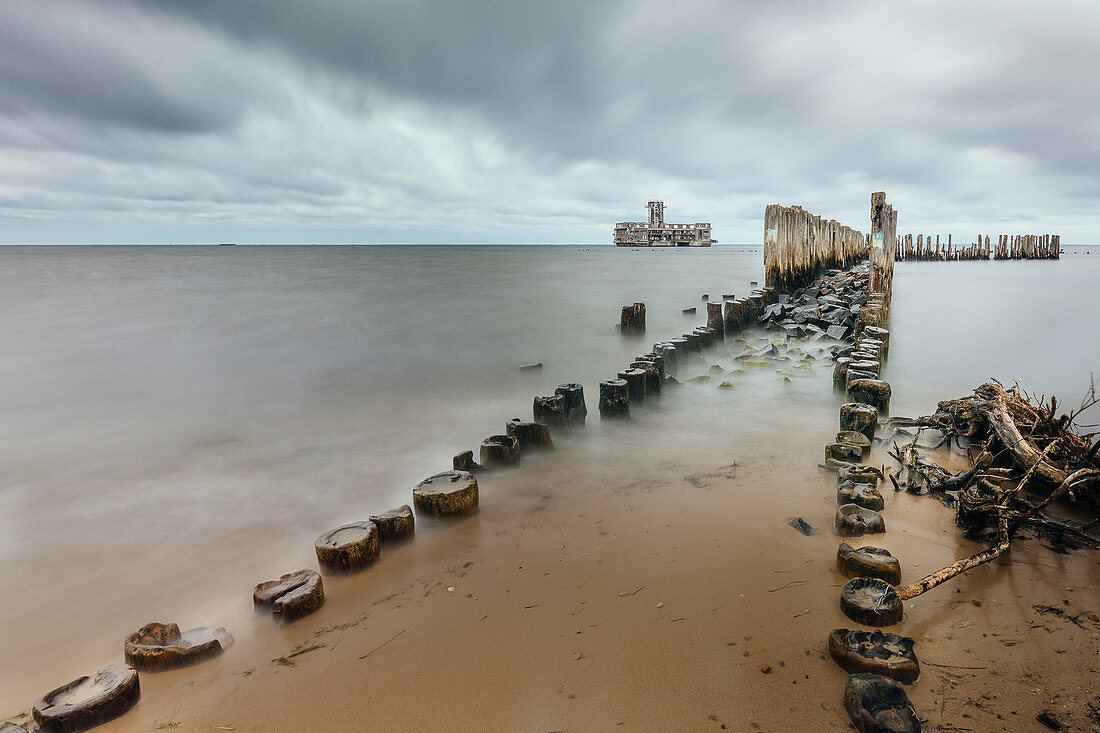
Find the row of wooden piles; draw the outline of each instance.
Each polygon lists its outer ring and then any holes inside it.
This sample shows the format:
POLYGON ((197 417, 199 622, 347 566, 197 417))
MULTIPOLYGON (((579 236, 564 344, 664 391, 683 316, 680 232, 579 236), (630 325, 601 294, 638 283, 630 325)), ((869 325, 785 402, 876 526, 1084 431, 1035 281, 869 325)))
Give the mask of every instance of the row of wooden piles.
POLYGON ((798 206, 785 206, 774 204, 766 207, 764 220, 765 232, 764 250, 765 270, 765 285, 786 291, 804 287, 826 269, 846 269, 852 264, 867 257, 870 246, 869 237, 834 220, 821 218, 798 206))
POLYGON ((978 235, 976 243, 956 247, 953 243, 951 234, 947 235, 946 243, 941 245, 941 235, 935 235, 934 245, 932 235, 908 234, 897 239, 896 259, 903 261, 950 261, 1003 259, 1058 259, 1060 255, 1060 235, 998 235, 996 245, 992 244, 990 236, 978 235))

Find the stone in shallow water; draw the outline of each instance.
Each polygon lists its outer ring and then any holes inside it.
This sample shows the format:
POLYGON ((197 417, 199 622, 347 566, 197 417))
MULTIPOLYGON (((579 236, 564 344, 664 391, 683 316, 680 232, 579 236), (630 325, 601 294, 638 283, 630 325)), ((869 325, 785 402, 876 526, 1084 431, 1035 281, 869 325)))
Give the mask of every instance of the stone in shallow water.
POLYGON ((811 536, 815 534, 815 529, 799 516, 789 521, 789 525, 797 530, 804 535, 811 536))
POLYGON ((878 490, 869 484, 860 484, 846 481, 839 486, 837 492, 837 501, 839 505, 855 504, 863 508, 875 511, 880 511, 884 509, 884 499, 878 490))
POLYGON ((882 579, 858 577, 850 580, 842 590, 840 602, 842 611, 852 620, 865 625, 878 627, 891 625, 901 621, 903 613, 902 603, 893 587, 882 579))
MULTIPOLYGON (((130 665, 114 664, 103 667, 92 677, 85 676, 49 692, 36 702, 32 709, 33 720, 43 731, 83 731, 119 717, 135 705, 140 697, 138 674, 130 665)), ((24 731, 21 727, 12 726, 12 730, 24 731)))
POLYGON ((836 629, 830 634, 827 647, 830 655, 837 664, 849 673, 867 672, 886 676, 905 684, 914 683, 920 675, 919 664, 914 649, 913 639, 886 632, 842 629, 836 629))
POLYGON ((897 682, 881 675, 869 673, 857 673, 848 676, 845 690, 844 703, 854 726, 861 733, 921 733, 921 723, 902 686, 897 682))
POLYGON ((855 549, 847 543, 841 543, 838 549, 836 562, 838 570, 847 577, 852 578, 857 577, 878 578, 892 585, 899 585, 901 578, 900 562, 886 549, 870 546, 866 546, 855 549))

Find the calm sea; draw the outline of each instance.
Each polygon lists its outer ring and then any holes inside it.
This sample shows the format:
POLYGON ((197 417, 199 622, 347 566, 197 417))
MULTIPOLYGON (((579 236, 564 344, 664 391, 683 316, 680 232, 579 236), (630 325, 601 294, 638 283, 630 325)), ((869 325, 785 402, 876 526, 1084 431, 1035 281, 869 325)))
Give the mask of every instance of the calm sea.
MULTIPOLYGON (((710 384, 685 385, 637 414, 630 427, 601 426, 596 408, 597 385, 658 341, 706 320, 702 295, 746 294, 763 273, 760 247, 631 251, 607 246, 239 247, 2 247, 0 253, 0 586, 8 590, 0 611, 0 715, 23 709, 45 690, 120 658, 122 636, 150 620, 179 621, 183 626, 237 624, 231 631, 246 636, 252 584, 312 564, 312 541, 328 528, 409 502, 412 487, 518 415, 529 419, 533 394, 549 394, 561 382, 582 382, 588 399, 590 428, 561 442, 553 457, 525 471, 568 471, 570 445, 607 452, 607 471, 630 473, 635 467, 615 458, 622 441, 647 440, 673 457, 717 446, 743 457, 767 451, 779 470, 812 471, 841 400, 829 389, 831 366, 817 350, 816 376, 790 381, 771 371, 719 376, 710 384), (645 339, 625 339, 614 329, 623 303, 646 302, 649 328, 645 339), (717 384, 728 377, 736 389, 719 392, 717 384), (518 369, 542 361, 542 370, 518 369)), ((1019 379, 1031 390, 1078 402, 1100 360, 1094 317, 1100 310, 1100 248, 1073 248, 1060 262, 900 263, 895 279, 891 355, 884 375, 893 385, 895 414, 928 413, 939 399, 960 396, 988 378, 1019 379)), ((707 361, 732 370, 738 344, 716 348, 707 361)))

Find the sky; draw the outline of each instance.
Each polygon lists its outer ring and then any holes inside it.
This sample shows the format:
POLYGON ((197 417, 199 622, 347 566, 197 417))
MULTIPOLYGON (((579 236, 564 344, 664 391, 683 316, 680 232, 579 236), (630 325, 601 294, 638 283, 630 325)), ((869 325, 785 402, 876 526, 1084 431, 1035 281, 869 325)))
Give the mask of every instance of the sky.
POLYGON ((871 191, 884 190, 899 213, 898 233, 954 234, 955 242, 970 242, 977 233, 1061 233, 1063 245, 1100 241, 1100 2, 917 2, 678 0, 528 2, 524 0, 161 0, 145 3, 7 0, 0 3, 0 243, 610 243, 613 222, 644 219, 646 200, 664 199, 668 222, 710 221, 721 244, 760 243, 766 204, 795 204, 866 232, 871 191))

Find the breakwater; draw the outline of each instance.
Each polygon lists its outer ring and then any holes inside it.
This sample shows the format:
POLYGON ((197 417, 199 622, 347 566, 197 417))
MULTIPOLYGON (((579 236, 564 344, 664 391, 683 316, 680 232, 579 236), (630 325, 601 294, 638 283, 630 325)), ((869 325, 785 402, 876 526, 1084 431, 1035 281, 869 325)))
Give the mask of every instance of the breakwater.
POLYGON ((996 243, 992 244, 990 236, 978 235, 976 242, 960 246, 954 245, 951 233, 941 242, 941 235, 919 234, 907 234, 897 238, 897 261, 953 261, 1025 259, 1060 259, 1060 235, 1049 234, 1039 235, 997 235, 996 243))
POLYGON ((868 255, 870 243, 866 235, 831 219, 823 219, 796 205, 787 207, 773 203, 766 207, 764 215, 764 251, 765 285, 782 290, 793 289, 807 285, 823 270, 833 268, 845 268, 868 255))

